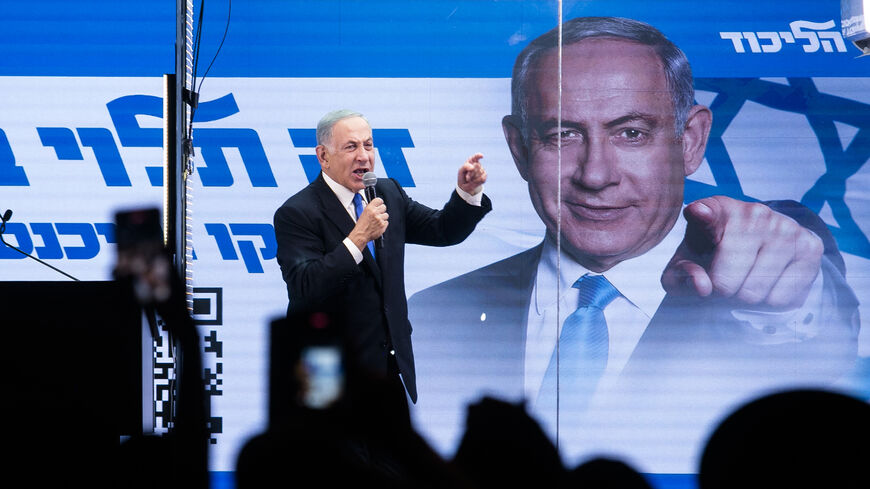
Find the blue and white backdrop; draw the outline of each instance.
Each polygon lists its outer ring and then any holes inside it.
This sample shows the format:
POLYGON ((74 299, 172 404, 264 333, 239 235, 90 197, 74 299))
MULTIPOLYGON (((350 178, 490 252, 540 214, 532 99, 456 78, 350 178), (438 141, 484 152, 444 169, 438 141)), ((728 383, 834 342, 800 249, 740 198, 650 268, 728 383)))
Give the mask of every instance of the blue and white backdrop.
MULTIPOLYGON (((539 244, 544 232, 505 144, 500 119, 510 111, 510 74, 514 58, 526 43, 557 24, 556 1, 294 1, 261 0, 234 3, 227 39, 202 88, 194 133, 194 281, 199 295, 212 305, 201 316, 213 418, 212 471, 232 471, 241 444, 264 427, 266 410, 267 324, 286 310, 286 291, 275 260, 276 244, 271 222, 274 209, 317 174, 312 131, 321 114, 337 107, 364 112, 372 124, 378 157, 376 174, 396 178, 414 199, 438 208, 448 197, 459 163, 480 150, 490 177, 485 188, 495 207, 469 239, 452 249, 407 248, 407 295, 539 244)), ((108 280, 114 257, 112 213, 119 208, 160 204, 162 74, 174 71, 175 1, 55 0, 32 4, 1 0, 0 39, 0 210, 14 209, 6 240, 83 280, 108 280)), ((860 301, 870 296, 870 92, 870 61, 840 35, 839 2, 810 0, 741 2, 736 0, 651 2, 563 1, 564 16, 613 15, 635 18, 656 26, 685 51, 693 65, 698 101, 713 108, 716 121, 704 164, 687 185, 687 200, 710 191, 747 199, 799 199, 819 213, 837 239, 848 269, 848 279, 860 301)), ((414 423, 442 454, 452 455, 461 426, 461 415, 418 415, 414 423)), ((0 280, 57 280, 63 277, 11 251, 0 249, 0 280)), ((206 1, 200 74, 215 51, 226 23, 227 0, 206 1)), ((652 456, 640 442, 631 457, 644 472, 691 473, 696 469, 692 455, 652 456)), ((870 336, 864 328, 859 337, 859 357, 870 358, 870 336)))

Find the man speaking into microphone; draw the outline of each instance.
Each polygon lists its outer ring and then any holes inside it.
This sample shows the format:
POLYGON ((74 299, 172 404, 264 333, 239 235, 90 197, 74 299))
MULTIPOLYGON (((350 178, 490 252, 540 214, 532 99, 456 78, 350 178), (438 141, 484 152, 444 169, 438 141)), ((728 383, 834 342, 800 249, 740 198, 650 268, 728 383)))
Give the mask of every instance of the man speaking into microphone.
POLYGON ((319 122, 316 131, 316 154, 322 170, 318 178, 286 201, 275 213, 274 224, 277 241, 277 259, 287 286, 289 299, 288 316, 316 312, 326 312, 333 326, 340 328, 348 356, 368 372, 398 381, 400 377, 412 401, 417 399, 414 361, 404 282, 404 247, 405 243, 445 246, 462 242, 491 208, 490 199, 483 194, 486 173, 480 162, 483 156, 479 153, 472 156, 459 168, 456 188, 442 210, 434 210, 410 199, 394 179, 378 179, 366 191, 366 183, 372 180, 375 163, 375 154, 371 127, 362 114, 348 110, 328 112, 319 122))

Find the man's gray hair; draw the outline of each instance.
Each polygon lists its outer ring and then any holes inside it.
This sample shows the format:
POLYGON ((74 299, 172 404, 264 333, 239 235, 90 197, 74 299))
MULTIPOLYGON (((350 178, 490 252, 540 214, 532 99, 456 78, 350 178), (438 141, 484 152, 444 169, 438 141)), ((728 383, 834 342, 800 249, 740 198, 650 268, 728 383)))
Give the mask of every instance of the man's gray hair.
POLYGON ((317 145, 329 145, 331 142, 334 125, 340 121, 348 118, 359 117, 366 121, 368 123, 367 119, 360 113, 346 109, 338 109, 330 112, 323 116, 318 123, 316 131, 316 139, 317 145))
MULTIPOLYGON (((689 63, 684 53, 657 29, 645 23, 630 19, 614 17, 578 17, 562 23, 563 46, 571 45, 590 38, 613 38, 624 39, 652 47, 662 62, 674 109, 675 133, 677 137, 681 136, 685 128, 689 112, 694 103, 693 79, 689 63)), ((521 131, 526 141, 528 136, 528 120, 526 91, 531 68, 544 53, 557 47, 559 31, 557 27, 530 42, 518 56, 514 66, 512 78, 512 115, 519 116, 522 126, 521 131)))

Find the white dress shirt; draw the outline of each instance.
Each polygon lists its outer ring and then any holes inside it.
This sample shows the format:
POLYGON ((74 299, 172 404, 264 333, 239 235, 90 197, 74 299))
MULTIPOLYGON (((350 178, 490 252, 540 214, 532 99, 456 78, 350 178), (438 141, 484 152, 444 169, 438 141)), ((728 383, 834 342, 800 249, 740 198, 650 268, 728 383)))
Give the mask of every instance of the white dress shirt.
MULTIPOLYGON (((673 228, 658 245, 640 256, 621 262, 603 274, 620 293, 603 311, 608 326, 609 346, 607 365, 598 385, 598 391, 605 390, 616 381, 666 294, 660 282, 661 275, 685 235, 686 222, 681 213, 673 228)), ((553 240, 547 238, 544 243, 531 296, 526 333, 524 393, 532 402, 536 399, 556 344, 561 325, 567 317, 575 311, 578 300, 578 290, 571 286, 576 280, 587 273, 595 274, 577 263, 563 251, 560 257, 553 240)), ((743 322, 738 331, 728 332, 751 344, 768 344, 800 341, 816 336, 820 326, 814 318, 822 317, 818 310, 822 307, 822 276, 820 272, 803 307, 790 311, 773 313, 743 309, 731 311, 732 315, 743 322)))

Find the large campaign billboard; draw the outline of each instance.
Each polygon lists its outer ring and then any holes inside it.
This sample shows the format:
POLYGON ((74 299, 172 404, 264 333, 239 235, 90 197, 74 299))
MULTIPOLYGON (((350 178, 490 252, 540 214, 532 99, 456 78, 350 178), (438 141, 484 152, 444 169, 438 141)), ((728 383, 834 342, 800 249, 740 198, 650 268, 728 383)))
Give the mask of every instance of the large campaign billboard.
MULTIPOLYGON (((598 452, 623 456, 648 473, 695 473, 702 442, 721 417, 747 399, 786 386, 826 386, 868 397, 870 338, 861 324, 870 290, 870 244, 867 240, 870 178, 870 64, 840 32, 839 2, 738 2, 474 1, 236 2, 225 41, 202 87, 193 132, 193 279, 210 397, 213 471, 232 471, 241 446, 267 423, 268 323, 286 312, 288 294, 277 264, 272 216, 281 203, 318 176, 314 132, 318 119, 329 110, 347 108, 362 112, 372 124, 378 176, 394 178, 414 200, 439 209, 455 187, 457 167, 472 153, 482 152, 493 209, 465 242, 447 249, 408 245, 405 268, 420 396, 412 411, 415 427, 445 458, 453 455, 462 434, 467 405, 487 394, 526 402, 572 465, 598 452), (530 122, 561 89, 562 108, 548 125, 542 122, 511 139, 512 72, 517 55, 532 41, 558 25, 586 15, 626 17, 653 25, 685 53, 693 71, 694 103, 710 109, 705 147, 685 179, 666 180, 670 192, 680 186, 680 206, 712 195, 765 204, 829 240, 828 251, 804 282, 799 274, 787 278, 807 296, 779 312, 732 305, 715 313, 675 307, 668 317, 661 275, 685 235, 686 219, 678 217, 635 259, 592 267, 572 229, 590 232, 589 221, 605 219, 569 205, 558 211, 556 190, 588 196, 590 183, 571 175, 586 164, 575 145, 604 141, 599 160, 615 162, 613 151, 639 152, 654 124, 637 109, 626 109, 617 136, 598 138, 591 122, 625 103, 575 61, 589 57, 564 45, 560 65, 538 62, 530 122), (605 312, 611 339, 605 377, 574 427, 565 408, 557 430, 547 401, 538 399, 563 320, 575 311, 577 294, 566 274, 600 272, 619 288, 621 313, 605 312), (560 177, 540 175, 548 151, 560 177), (694 319, 712 328, 692 328, 694 319)), ((109 280, 114 259, 114 210, 161 203, 162 73, 173 71, 174 2, 107 2, 95 0, 30 8, 4 1, 0 35, 5 61, 0 67, 0 210, 14 210, 3 237, 8 242, 83 280, 109 280)), ((0 280, 64 280, 54 272, 7 248, 0 249, 0 280)), ((215 52, 227 20, 228 2, 207 2, 202 58, 215 52)), ((655 188, 644 184, 631 194, 638 203, 655 188)), ((631 94, 651 94, 650 87, 625 85, 631 94)), ((636 168, 623 171, 624 183, 638 179, 636 168)))

